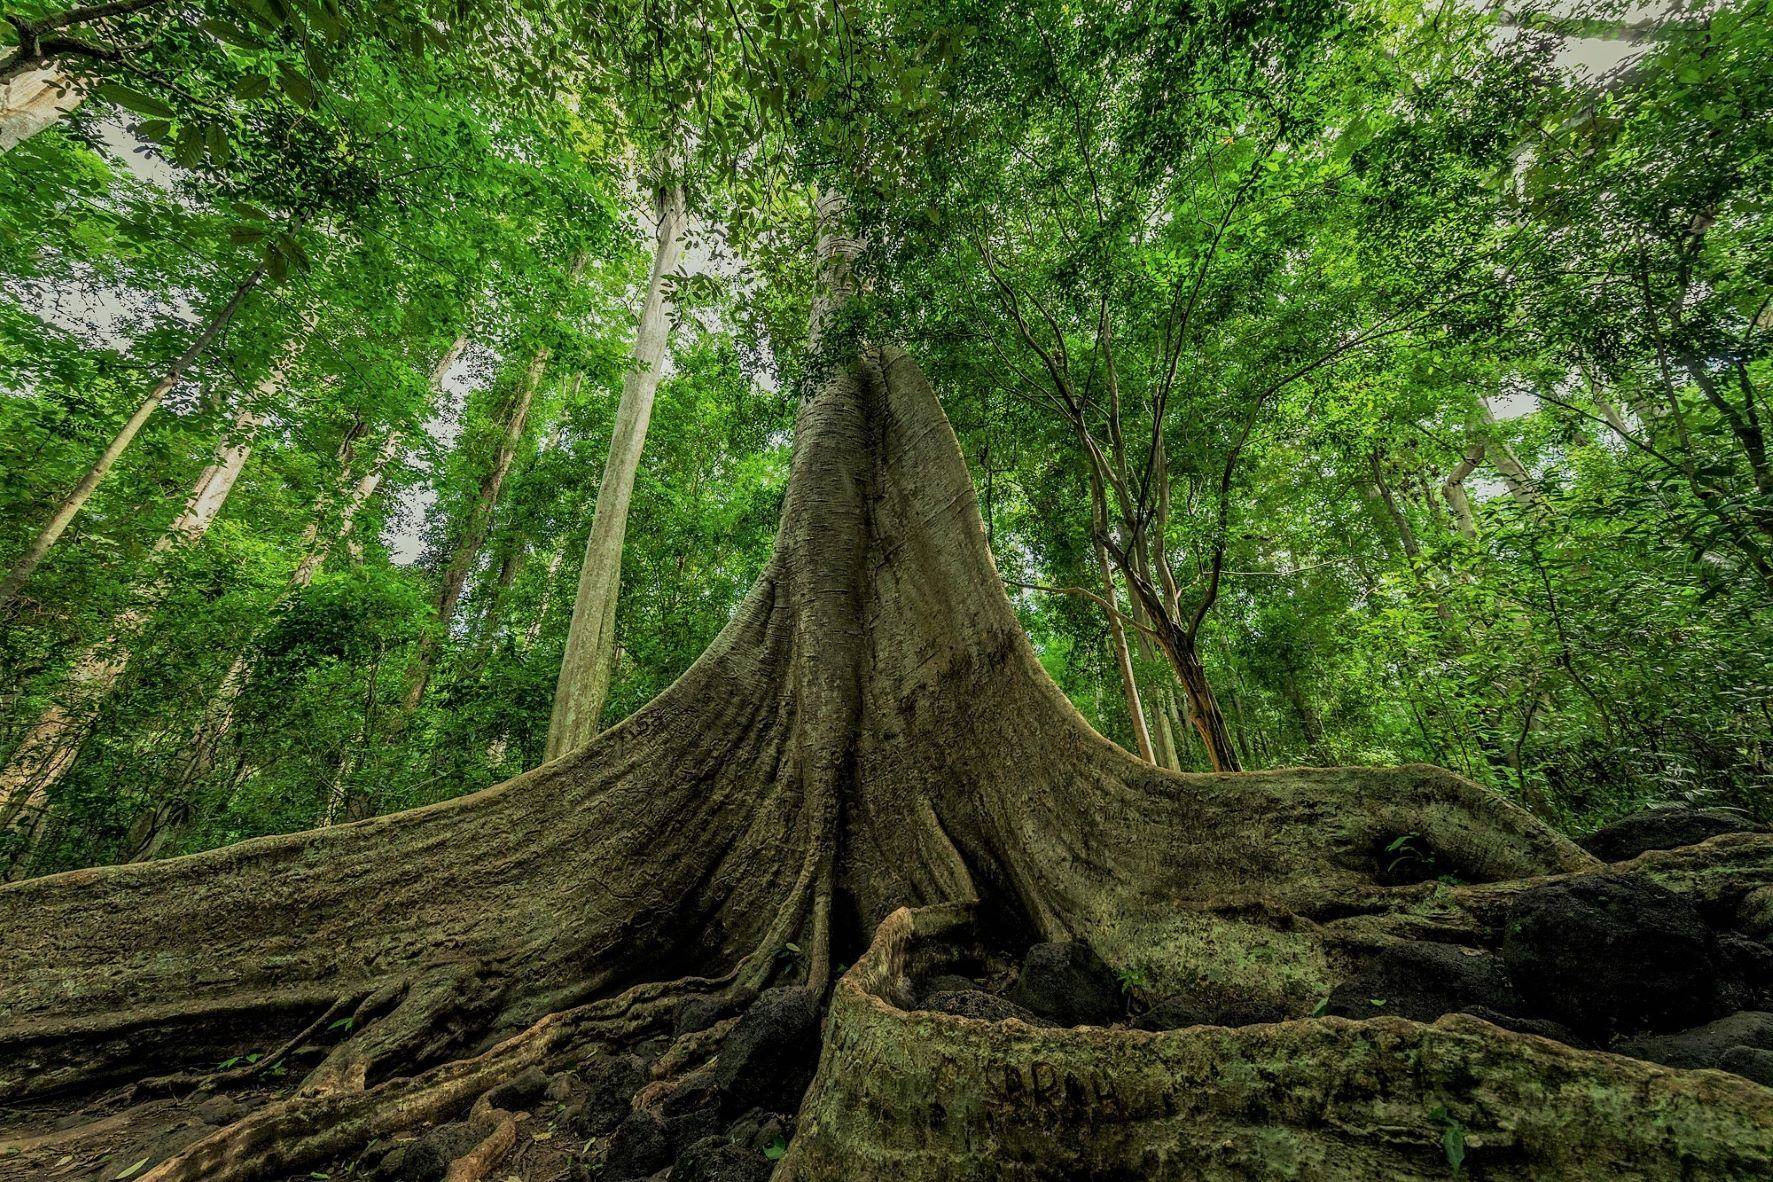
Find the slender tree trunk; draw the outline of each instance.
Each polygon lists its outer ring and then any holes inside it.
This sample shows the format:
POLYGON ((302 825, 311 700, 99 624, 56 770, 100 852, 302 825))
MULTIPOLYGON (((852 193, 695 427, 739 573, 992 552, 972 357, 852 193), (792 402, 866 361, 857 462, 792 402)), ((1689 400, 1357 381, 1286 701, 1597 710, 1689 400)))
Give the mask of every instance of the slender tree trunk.
MULTIPOLYGON (((1185 741, 1185 726, 1177 712, 1176 700, 1169 683, 1157 685, 1151 696, 1155 725, 1149 728, 1156 764, 1172 771, 1181 771, 1181 749, 1185 741)), ((1162 663, 1166 658, 1150 636, 1150 618, 1140 598, 1129 587, 1127 596, 1132 620, 1135 624, 1134 641, 1141 659, 1148 663, 1162 663)))
POLYGON ((1478 536, 1474 513, 1464 483, 1484 457, 1486 449, 1484 441, 1474 438, 1469 443, 1460 461, 1450 472, 1443 483, 1442 490, 1459 532, 1468 539, 1476 540, 1478 536))
POLYGON ((687 219, 683 186, 674 182, 660 187, 656 197, 657 235, 648 288, 623 389, 582 566, 550 721, 545 756, 550 760, 582 746, 597 732, 611 677, 622 552, 630 502, 668 343, 671 315, 664 285, 679 265, 687 219))
MULTIPOLYGON (((250 646, 243 646, 216 688, 187 747, 185 755, 130 861, 156 858, 176 841, 190 818, 190 804, 185 798, 186 790, 213 770, 217 752, 231 730, 237 702, 251 675, 250 646)), ((392 426, 368 466, 340 499, 338 527, 323 539, 322 526, 331 506, 320 504, 305 531, 302 543, 303 554, 279 600, 287 601, 293 594, 310 585, 338 546, 353 544, 355 524, 359 514, 375 494, 406 439, 404 431, 392 426)), ((458 336, 429 374, 433 397, 439 392, 443 380, 467 346, 466 334, 458 336)), ((348 464, 349 441, 341 447, 340 464, 348 464)))
MULTIPOLYGON (((1139 753, 1148 762, 1158 763, 1147 722, 1120 613, 1116 609, 1108 611, 1111 644, 1122 683, 1127 710, 1139 753)), ((1111 605, 1116 604, 1116 586, 1105 547, 1097 540, 1095 550, 1106 601, 1111 605)))
MULTIPOLYGON (((1484 444, 1485 454, 1502 479, 1510 497, 1523 509, 1535 515, 1550 514, 1550 506, 1534 478, 1499 436, 1494 436, 1484 444)), ((1485 427, 1494 433, 1498 424, 1486 403, 1481 405, 1481 413, 1485 427)))
POLYGON ((256 286, 264 273, 261 265, 236 287, 229 300, 204 326, 140 404, 108 446, 62 502, 0 584, 0 613, 5 613, 22 588, 165 397, 170 393, 190 367, 234 316, 249 291, 256 286))
POLYGON ((1201 659, 1193 637, 1184 629, 1165 617, 1159 617, 1155 614, 1160 646, 1174 671, 1187 699, 1193 724, 1204 744, 1210 762, 1214 771, 1240 771, 1242 765, 1228 725, 1201 659))
POLYGON ((55 67, 49 67, 30 71, 8 82, 0 82, 0 153, 4 153, 52 125, 80 104, 86 96, 86 88, 55 67))
MULTIPOLYGON (((436 625, 424 635, 409 668, 398 718, 405 719, 419 706, 443 648, 444 640, 471 570, 491 527, 493 516, 515 457, 527 429, 530 410, 552 351, 546 344, 536 349, 507 411, 504 428, 491 471, 486 474, 442 577, 435 601, 436 625)), ((589 259, 582 254, 575 258, 568 270, 568 283, 578 280, 589 259)))
POLYGON ((62 698, 46 708, 16 748, 0 776, 0 827, 17 834, 7 868, 8 875, 27 862, 43 832, 51 790, 75 763, 93 711, 111 694, 132 659, 132 642, 169 591, 163 566, 170 551, 199 542, 219 515, 252 452, 257 432, 269 416, 270 404, 282 390, 289 368, 306 339, 310 320, 269 375, 261 380, 239 409, 210 464, 201 472, 180 512, 153 545, 150 560, 155 575, 143 596, 114 620, 106 636, 83 650, 69 671, 62 698))

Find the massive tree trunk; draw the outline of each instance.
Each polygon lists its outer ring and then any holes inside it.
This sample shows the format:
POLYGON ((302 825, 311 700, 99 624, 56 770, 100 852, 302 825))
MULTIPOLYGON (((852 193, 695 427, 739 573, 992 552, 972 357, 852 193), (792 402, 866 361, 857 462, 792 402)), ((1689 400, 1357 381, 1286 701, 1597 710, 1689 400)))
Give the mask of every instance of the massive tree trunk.
POLYGON ((151 548, 149 584, 135 602, 114 619, 106 635, 86 647, 73 661, 60 697, 45 709, 15 748, 0 775, 0 831, 9 833, 13 839, 0 867, 0 876, 11 877, 28 863, 44 830, 53 788, 74 765, 94 711, 109 697, 131 662, 133 642, 168 593, 164 565, 172 552, 200 541, 222 511, 251 454, 258 434, 285 382, 288 368, 305 342, 311 322, 291 342, 283 358, 241 403, 211 462, 202 470, 181 510, 151 548))
MULTIPOLYGON (((1496 939, 1519 876, 1593 874, 1600 864, 1504 800, 1432 767, 1182 776, 1156 768, 1095 735, 1042 670, 994 572, 963 458, 930 387, 904 352, 872 349, 802 406, 778 544, 758 583, 709 650, 661 697, 573 753, 490 790, 415 811, 149 864, 82 871, 0 887, 0 1178, 27 1178, 129 1142, 152 1118, 189 1112, 191 1083, 244 1049, 321 1047, 324 1059, 285 1078, 232 1066, 246 1109, 153 1144, 143 1182, 240 1182, 303 1172, 426 1121, 501 1114, 484 1093, 528 1067, 580 1064, 672 1028, 686 998, 731 1013, 776 981, 826 988, 842 964, 821 1063, 779 1177, 799 1180, 1251 1176, 1266 1146, 1303 1177, 1430 1177, 1444 1106, 1497 1163, 1490 1178, 1581 1178, 1590 1163, 1650 1177, 1745 1176, 1773 1161, 1773 1093, 1731 1076, 1666 1069, 1557 1045, 1471 1019, 1359 1022, 1308 1016, 1358 951, 1413 936, 1470 944, 1496 939), (1266 999, 1292 1022, 1151 1034, 1098 1027, 1059 1031, 909 1011, 907 972, 973 915, 999 941, 1077 936, 1166 991, 1266 999), (1470 885, 1382 885, 1374 854, 1405 833, 1470 885)), ((1773 925, 1773 838, 1737 834, 1652 862, 1658 879, 1713 909, 1773 925)), ((701 1031, 680 1036, 636 1104, 707 1083, 710 1042, 701 1031)), ((522 1130, 503 1118, 450 1177, 482 1178, 522 1130)))
POLYGON ((0 618, 5 614, 15 597, 127 448, 166 396, 173 390, 189 368, 233 318, 248 292, 257 285, 264 272, 262 264, 235 288, 229 300, 206 322, 184 351, 175 360, 46 523, 0 583, 0 618))
POLYGON ((662 184, 655 198, 656 241, 648 288, 638 326, 629 370, 626 375, 582 566, 547 737, 546 756, 551 760, 583 745, 596 733, 609 687, 615 649, 615 627, 622 554, 630 502, 664 360, 670 325, 670 310, 664 286, 680 262, 687 219, 682 183, 662 184))

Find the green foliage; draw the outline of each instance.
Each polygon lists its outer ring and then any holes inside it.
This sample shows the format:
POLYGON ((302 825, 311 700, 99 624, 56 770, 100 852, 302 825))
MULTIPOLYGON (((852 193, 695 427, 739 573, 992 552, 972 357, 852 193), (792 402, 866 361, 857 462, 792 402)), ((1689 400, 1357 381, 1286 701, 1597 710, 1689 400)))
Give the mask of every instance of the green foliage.
MULTIPOLYGON (((497 782, 537 764, 648 258, 632 198, 666 170, 686 180, 709 270, 675 284, 680 316, 633 500, 607 724, 668 687, 719 632, 768 559, 788 466, 794 400, 816 368, 806 349, 814 190, 843 192, 868 245, 847 325, 912 347, 936 381, 974 473, 993 555, 1043 665, 1092 725, 1131 748, 1135 726, 1109 635, 1095 541, 1125 545, 1125 523, 1098 528, 1079 421, 1123 470, 1134 520, 1155 521, 1184 622, 1199 608, 1198 651, 1246 766, 1433 761, 1464 772, 1576 831, 1652 801, 1689 798, 1773 816, 1773 475, 1766 452, 1773 135, 1766 0, 1674 12, 1621 72, 1584 81, 1558 64, 1564 32, 1608 28, 1603 11, 1500 27, 1478 10, 1327 0, 1287 6, 880 0, 856 7, 774 2, 692 14, 657 6, 200 2, 176 22, 146 6, 71 32, 121 54, 72 52, 59 62, 87 95, 68 117, 0 157, 0 560, 14 558, 212 311, 260 267, 267 275, 111 473, 0 628, 0 746, 10 748, 51 704, 74 707, 79 758, 58 785, 34 870, 173 853, 437 800, 497 782), (295 341, 298 348, 238 485, 200 543, 155 549, 241 408, 295 341), (113 692, 83 699, 68 674, 92 645, 128 647, 130 667, 113 692), (547 355, 504 475, 495 480, 532 361, 547 355), (437 652, 429 687, 408 709, 409 670, 427 645, 437 652), (453 563, 465 571, 459 605, 439 620, 438 590, 453 563), (429 372, 459 336, 469 348, 439 389, 429 372), (349 491, 373 469, 380 485, 356 511, 349 491)), ((1133 624, 1130 658, 1150 728, 1173 730, 1183 768, 1206 767, 1170 664, 1133 624)), ((0 62, 68 8, 33 0, 0 22, 0 62)), ((1406 835, 1382 854, 1395 868, 1422 857, 1406 835)))

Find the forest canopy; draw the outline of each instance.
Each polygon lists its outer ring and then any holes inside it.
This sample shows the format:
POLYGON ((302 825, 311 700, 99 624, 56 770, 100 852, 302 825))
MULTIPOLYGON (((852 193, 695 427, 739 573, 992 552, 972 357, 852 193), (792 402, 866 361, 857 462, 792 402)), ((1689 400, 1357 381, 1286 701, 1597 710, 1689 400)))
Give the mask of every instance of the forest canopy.
MULTIPOLYGON (((700 879, 661 869, 645 889, 723 893, 702 936, 620 926, 650 960, 603 964, 618 937, 589 922, 546 960, 547 998, 449 979, 475 1049, 671 966, 732 987, 731 1011, 790 968, 821 996, 865 952, 852 987, 891 997, 892 965, 954 927, 914 908, 1015 895, 1018 933, 1090 939, 1138 1000, 1169 972, 1119 918, 1151 864, 1091 864, 1090 891, 1065 878, 1056 853, 1143 831, 1129 792, 1197 782, 1305 824, 1314 791, 1346 808, 1457 809, 1509 836, 1438 858, 1429 820, 1377 837, 1381 885, 1407 860, 1448 889, 1589 867, 1573 840, 1657 806, 1744 832, 1773 822, 1773 16, 1765 0, 1657 6, 1018 0, 384 3, 367 0, 17 0, 0 17, 0 857, 25 947, 49 947, 59 871, 163 862, 255 838, 346 828, 431 850, 405 827, 556 791, 586 819, 641 791, 603 769, 671 758, 690 770, 648 799, 740 833, 700 879), (943 796, 1001 771, 955 693, 1028 719, 1004 749, 1041 752, 1026 795, 943 796), (1062 781, 1099 789, 1076 834, 1041 793, 1062 781), (960 751, 940 767, 882 753, 933 736, 960 751), (731 786, 741 750, 797 787, 731 786), (1428 764, 1426 788, 1381 774, 1283 771, 1428 764), (803 819, 760 835, 788 796, 803 819), (917 810, 878 786, 917 783, 917 810)), ((283 1158, 231 1141, 223 1177, 296 1176, 362 1146, 317 1138, 283 1158)), ((1335 985, 1318 960, 1255 991, 1295 1019, 1335 985)), ((386 948, 353 966, 325 1021, 368 1021, 386 948)), ((458 839, 499 867, 524 830, 458 839)), ((497 1069, 553 1062, 572 1021, 497 1069)), ((1303 887, 1283 903, 1313 924, 1344 914, 1303 887)), ((602 858, 628 839, 624 812, 585 846, 602 858)), ((808 1136, 801 1177, 845 1152, 808 1136)), ((482 928, 433 920, 487 960, 482 928)), ((1446 1161, 1459 1170, 1465 1126, 1445 1118, 1446 1161)), ((374 1082, 385 1047, 335 1077, 374 1082)), ((1193 826, 1170 795, 1144 815, 1193 826)))

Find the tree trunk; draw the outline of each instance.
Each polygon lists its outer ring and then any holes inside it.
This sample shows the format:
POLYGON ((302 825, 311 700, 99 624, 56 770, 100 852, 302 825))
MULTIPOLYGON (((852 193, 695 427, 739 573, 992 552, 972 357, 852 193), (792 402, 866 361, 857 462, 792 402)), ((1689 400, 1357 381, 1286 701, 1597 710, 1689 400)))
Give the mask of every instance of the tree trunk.
MULTIPOLYGON (((323 1170, 365 1143, 489 1109, 487 1090, 526 1071, 598 1063, 645 1038, 674 1040, 635 1106, 642 1116, 708 1093, 718 1036, 673 1033, 685 1001, 731 1015, 771 982, 808 982, 817 997, 843 962, 820 1067, 780 1176, 797 1182, 1076 1177, 1079 1170, 1158 1179, 1251 1177, 1264 1153, 1324 1179, 1445 1177, 1435 1105, 1451 1113, 1502 1179, 1593 1177, 1593 1171, 1750 1177, 1773 1162, 1773 1093, 1733 1076, 1661 1068, 1517 1034, 1470 1018, 1357 1022, 1308 1015, 1367 949, 1420 935, 1473 948, 1498 939, 1519 877, 1597 872, 1601 865, 1509 803, 1448 773, 1423 767, 1179 776, 1148 765, 1095 735, 1044 673, 996 578, 959 447, 929 386, 903 352, 876 348, 803 405, 779 540, 760 581, 708 652, 661 697, 580 749, 503 785, 428 808, 156 863, 79 872, 0 887, 0 1169, 34 1178, 58 1161, 146 1161, 142 1182, 245 1182, 323 1170), (936 967, 970 915, 996 940, 1086 937, 1108 961, 1140 970, 1159 994, 1259 998, 1293 1021, 1152 1034, 1099 1027, 1052 1031, 908 1010, 911 971, 936 967), (1382 889, 1371 852, 1407 833, 1470 885, 1382 889), (242 1090, 220 1128, 186 1120, 204 1078, 242 1090), (298 1071, 214 1066, 251 1048, 298 1071), (61 1116, 134 1080, 104 1117, 61 1116)), ((1734 835, 1639 860, 1647 874, 1705 907, 1773 919, 1773 837, 1734 835)))
POLYGON ((1443 494, 1451 510, 1458 531, 1465 537, 1475 541, 1478 535, 1474 514, 1464 483, 1484 457, 1486 446, 1483 440, 1474 438, 1469 443, 1459 463, 1451 470, 1442 486, 1443 494))
POLYGON ((139 405, 115 437, 55 511, 0 584, 0 617, 4 616, 15 597, 164 398, 174 389, 192 363, 204 352, 217 334, 230 322, 248 292, 257 285, 264 272, 261 265, 236 287, 229 300, 204 326, 139 405))
MULTIPOLYGON (((442 649, 458 603, 490 527, 515 455, 527 431, 529 413, 552 350, 546 345, 538 347, 525 370, 506 413, 504 428, 492 467, 486 474, 441 578, 435 601, 436 617, 434 625, 422 639, 408 671, 400 718, 410 716, 422 699, 442 649)), ((577 281, 587 263, 586 255, 577 256, 568 269, 568 282, 577 281)))
MULTIPOLYGON (((236 703, 251 675, 250 644, 237 653, 209 701, 176 772, 160 794, 129 861, 151 859, 171 848, 191 819, 190 788, 213 770, 216 753, 232 728, 236 703)), ((291 575, 279 602, 310 585, 338 545, 352 545, 357 517, 373 497, 405 442, 406 433, 397 426, 391 426, 370 463, 339 500, 338 526, 323 539, 321 525, 331 506, 322 503, 304 533, 301 558, 291 575)), ((430 372, 429 387, 435 398, 442 382, 468 345, 466 334, 459 335, 430 372)), ((350 440, 341 447, 340 463, 349 465, 350 440)))
POLYGON ((1157 763, 1152 738, 1145 719, 1144 710, 1127 642, 1125 630, 1117 605, 1116 587, 1106 548, 1098 541, 1094 547, 1103 586, 1105 601, 1110 606, 1107 612, 1111 644, 1122 683, 1126 706, 1139 754, 1149 762, 1157 763))
POLYGON ((1479 404, 1483 423, 1492 433, 1492 438, 1485 443, 1485 453, 1501 477, 1510 497, 1523 509, 1534 515, 1549 514, 1550 507, 1534 478, 1504 442, 1495 434, 1497 423, 1487 404, 1479 404))
POLYGON ((164 565, 170 552, 201 540, 219 515, 252 452, 256 436, 286 380, 288 369, 305 342, 312 321, 290 343, 283 358, 243 401, 209 465, 200 474, 182 509, 154 544, 150 557, 152 580, 138 601, 115 618, 106 637, 88 646, 72 663, 61 700, 52 703, 29 729, 0 774, 0 830, 14 834, 13 848, 4 871, 8 878, 27 865, 44 830, 52 789, 75 763, 91 714, 108 698, 130 663, 133 641, 167 594, 164 565))
POLYGON ((670 309, 664 285, 679 265, 687 219, 682 183, 663 184, 656 195, 657 235, 649 283, 635 339, 631 364, 626 376, 582 566, 547 737, 546 756, 549 760, 582 746, 596 733, 610 684, 622 554, 630 501, 664 361, 670 326, 670 309))
POLYGON ((31 71, 7 82, 0 82, 0 153, 4 153, 58 121, 82 102, 86 95, 86 87, 53 66, 31 71))

